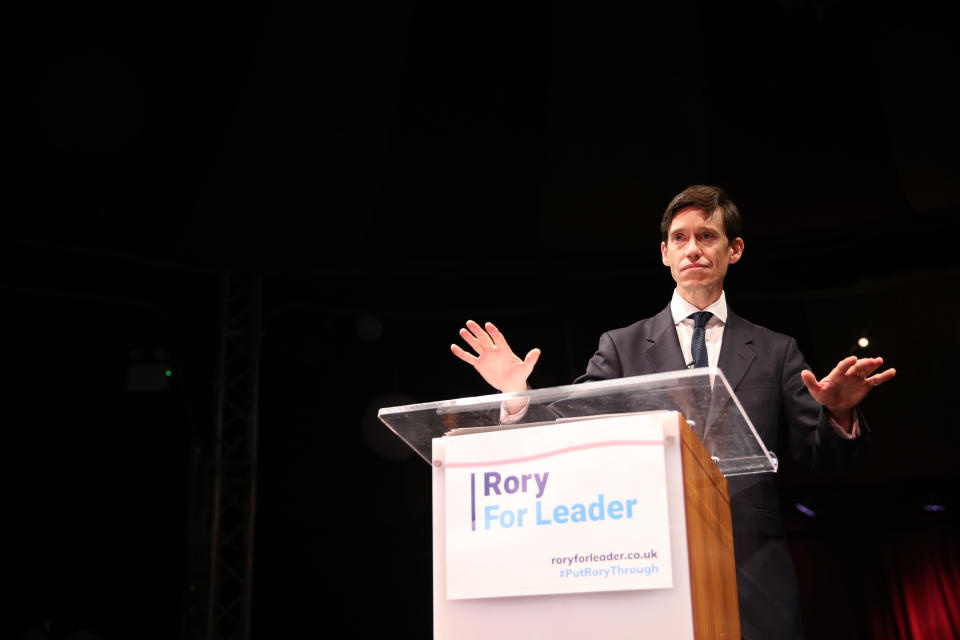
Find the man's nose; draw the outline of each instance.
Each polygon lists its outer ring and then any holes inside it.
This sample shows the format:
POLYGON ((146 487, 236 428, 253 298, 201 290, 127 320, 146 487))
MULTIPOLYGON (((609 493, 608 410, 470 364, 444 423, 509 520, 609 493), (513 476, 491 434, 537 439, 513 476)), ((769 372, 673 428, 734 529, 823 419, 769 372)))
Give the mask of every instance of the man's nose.
POLYGON ((703 253, 696 238, 691 237, 688 241, 685 248, 685 254, 689 256, 693 256, 698 257, 703 253))

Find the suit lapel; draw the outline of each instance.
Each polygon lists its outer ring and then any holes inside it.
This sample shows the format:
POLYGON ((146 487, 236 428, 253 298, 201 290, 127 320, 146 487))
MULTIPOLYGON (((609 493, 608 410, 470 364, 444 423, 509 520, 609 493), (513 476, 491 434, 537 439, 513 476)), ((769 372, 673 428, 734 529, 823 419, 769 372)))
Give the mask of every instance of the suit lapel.
POLYGON ((651 330, 646 339, 652 345, 644 352, 648 362, 656 373, 685 370, 686 366, 680 346, 669 305, 654 317, 651 330))
POLYGON ((753 340, 751 327, 742 319, 731 311, 728 306, 728 314, 727 321, 724 331, 718 365, 726 377, 732 389, 736 389, 755 358, 755 354, 752 347, 753 340))

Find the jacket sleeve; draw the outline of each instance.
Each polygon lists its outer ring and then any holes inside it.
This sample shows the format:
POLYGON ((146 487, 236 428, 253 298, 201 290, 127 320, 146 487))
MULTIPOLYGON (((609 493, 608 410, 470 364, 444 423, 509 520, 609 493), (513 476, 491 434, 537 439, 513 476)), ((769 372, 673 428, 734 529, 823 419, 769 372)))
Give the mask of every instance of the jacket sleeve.
POLYGON ((574 380, 574 383, 579 383, 614 379, 623 377, 623 369, 617 348, 609 332, 602 335, 599 341, 598 349, 588 363, 585 373, 574 380))

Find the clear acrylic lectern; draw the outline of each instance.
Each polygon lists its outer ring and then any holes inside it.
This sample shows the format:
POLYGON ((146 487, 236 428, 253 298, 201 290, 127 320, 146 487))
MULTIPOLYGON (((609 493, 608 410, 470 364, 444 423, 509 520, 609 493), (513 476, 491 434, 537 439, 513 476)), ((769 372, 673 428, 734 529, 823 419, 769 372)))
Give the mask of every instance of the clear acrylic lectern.
POLYGON ((432 446, 434 438, 472 433, 480 429, 526 427, 552 421, 659 410, 673 410, 681 413, 725 476, 777 471, 777 457, 764 446, 722 372, 716 368, 704 368, 564 386, 506 394, 499 394, 387 408, 379 410, 379 418, 427 462, 433 464, 432 446), (520 418, 512 420, 505 413, 506 403, 523 404, 522 398, 527 404, 520 418))

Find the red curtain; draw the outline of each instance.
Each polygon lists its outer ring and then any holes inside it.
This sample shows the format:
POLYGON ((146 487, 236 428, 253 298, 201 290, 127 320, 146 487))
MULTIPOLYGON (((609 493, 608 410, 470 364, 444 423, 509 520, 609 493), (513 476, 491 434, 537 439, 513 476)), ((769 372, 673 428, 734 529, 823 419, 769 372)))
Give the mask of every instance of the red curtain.
POLYGON ((874 596, 870 602, 870 618, 872 637, 879 640, 955 640, 960 638, 960 542, 950 527, 924 531, 913 531, 881 545, 882 578, 873 590, 874 596))

